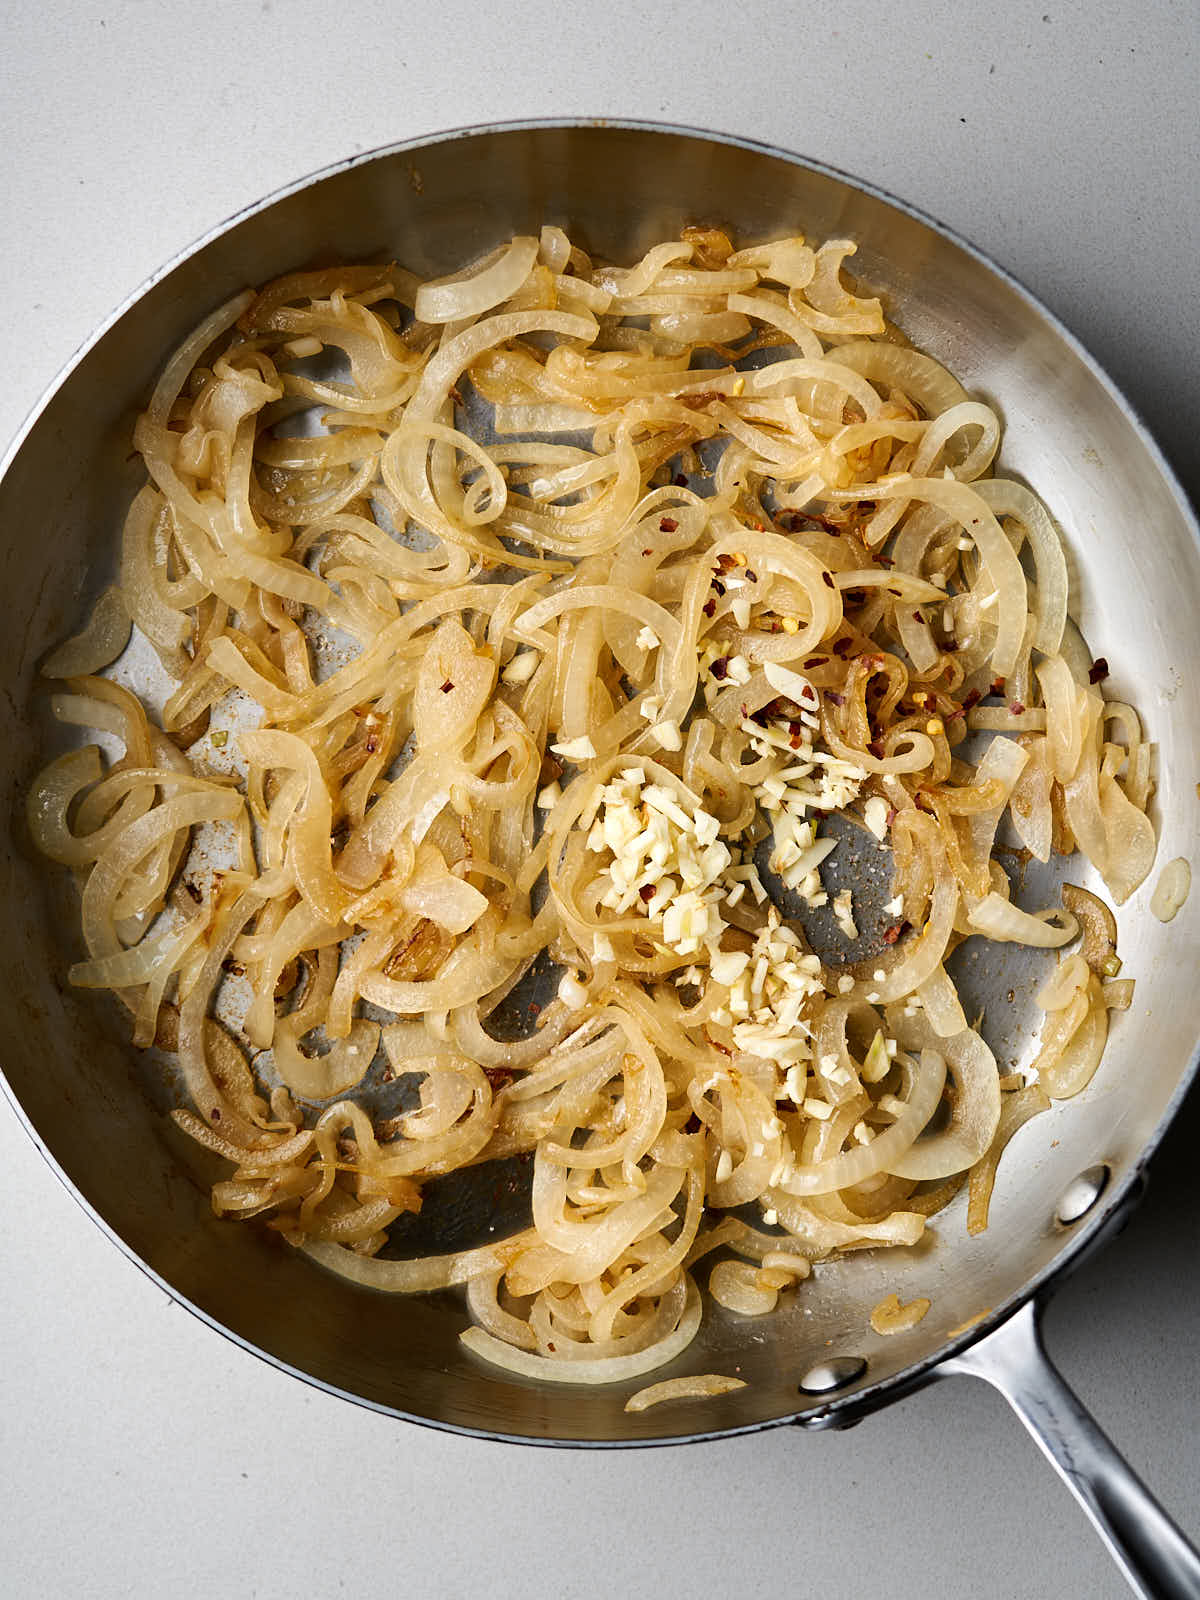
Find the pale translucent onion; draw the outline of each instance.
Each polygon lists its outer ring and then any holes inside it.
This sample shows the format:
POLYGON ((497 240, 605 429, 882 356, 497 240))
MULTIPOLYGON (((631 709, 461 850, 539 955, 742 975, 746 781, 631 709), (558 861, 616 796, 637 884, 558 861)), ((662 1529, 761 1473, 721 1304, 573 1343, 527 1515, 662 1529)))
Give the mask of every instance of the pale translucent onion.
MULTIPOLYGON (((352 1282, 401 1293, 467 1285, 471 1349, 525 1376, 605 1383, 649 1370, 684 1350, 701 1316, 688 1265, 722 1243, 737 1255, 711 1271, 713 1298, 739 1314, 765 1314, 821 1260, 849 1250, 911 1246, 973 1168, 972 1225, 1012 1118, 990 1050, 967 1023, 945 961, 965 935, 1061 946, 1078 917, 1085 943, 1048 981, 1038 1073, 1051 1097, 1078 1094, 1098 1067, 1111 1010, 1130 1004, 1106 907, 1068 885, 1061 918, 1013 906, 996 852, 1004 815, 1039 860, 1073 836, 1119 900, 1150 871, 1154 758, 1134 708, 1104 699, 1067 606, 1066 565, 1054 521, 1029 490, 992 472, 998 416, 932 359, 895 341, 878 301, 841 278, 854 243, 786 238, 740 250, 718 228, 690 228, 629 267, 598 267, 550 225, 432 284, 389 264, 298 272, 222 305, 169 360, 134 435, 151 480, 134 498, 122 535, 120 585, 45 666, 68 677, 49 705, 60 731, 88 728, 97 742, 55 757, 32 786, 26 810, 34 842, 81 877, 85 959, 71 978, 118 994, 140 1043, 176 1044, 190 1102, 174 1122, 231 1168, 212 1191, 218 1215, 256 1218, 352 1282), (858 814, 895 849, 891 944, 838 978, 768 914, 751 862, 767 815, 772 867, 809 899, 836 844, 823 822, 831 810, 858 814), (420 1261, 380 1260, 391 1227, 434 1176, 532 1153, 532 1228, 486 1248, 420 1261), (160 724, 105 671, 128 639, 130 617, 170 680, 160 724), (557 997, 504 1042, 540 962, 557 970, 557 997), (772 1233, 713 1213, 754 1201, 772 1233), (1001 734, 977 760, 960 735, 986 726, 1001 734), (303 364, 324 351, 344 375, 316 380, 303 364)), ((729 1384, 711 1374, 657 1392, 699 1395, 729 1384)))

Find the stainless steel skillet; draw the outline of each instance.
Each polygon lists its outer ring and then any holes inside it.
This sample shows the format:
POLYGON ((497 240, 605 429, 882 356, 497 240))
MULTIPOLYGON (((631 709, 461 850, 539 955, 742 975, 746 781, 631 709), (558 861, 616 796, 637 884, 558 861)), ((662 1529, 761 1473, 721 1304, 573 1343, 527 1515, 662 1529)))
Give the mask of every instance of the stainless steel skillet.
MULTIPOLYGON (((1090 641, 1113 662, 1112 690, 1140 707, 1159 746, 1160 861, 1189 852, 1200 820, 1195 616, 1200 615, 1200 533, 1157 450, 1103 374, 1041 307, 970 248, 905 208, 832 172, 747 143, 646 125, 538 124, 466 132, 361 158, 253 208, 159 275, 88 346, 18 439, 0 488, 0 575, 23 609, 0 643, 0 759, 14 823, 0 850, 0 907, 8 937, 0 959, 0 1019, 10 1093, 41 1147, 104 1228, 171 1292, 224 1332, 300 1376, 379 1409, 438 1426, 527 1442, 602 1445, 672 1442, 798 1421, 812 1427, 841 1426, 936 1375, 974 1371, 1006 1391, 1147 1595, 1200 1595, 1200 1562, 1123 1467, 1038 1352, 1035 1306, 1079 1253, 1120 1221, 1147 1159, 1194 1073, 1200 997, 1184 982, 1200 955, 1200 904, 1190 902, 1167 929, 1149 916, 1147 884, 1120 916, 1124 970, 1138 979, 1134 1009, 1117 1023, 1102 1069, 1085 1095, 1028 1125, 1004 1158, 987 1234, 968 1240, 958 1212, 941 1218, 933 1246, 832 1263, 772 1318, 748 1323, 711 1307, 696 1343, 673 1371, 739 1371, 748 1388, 719 1399, 625 1415, 627 1391, 546 1388, 481 1367, 457 1344, 465 1309, 453 1295, 399 1301, 351 1288, 249 1231, 213 1221, 204 1173, 161 1116, 174 1092, 160 1065, 132 1054, 117 1017, 64 985, 78 920, 70 886, 33 857, 15 817, 42 750, 34 668, 46 645, 80 620, 86 595, 110 576, 121 514, 141 475, 128 455, 131 424, 165 352, 211 308, 238 288, 302 264, 393 255, 418 271, 443 271, 511 232, 559 220, 597 254, 622 260, 689 221, 720 220, 745 238, 795 230, 859 240, 858 273, 883 291, 906 333, 999 406, 1006 424, 1004 466, 1039 490, 1064 528, 1074 562, 1073 609, 1090 641), (911 1332, 885 1340, 869 1331, 869 1308, 890 1292, 931 1297, 932 1312, 911 1332)), ((997 1054, 1020 1061, 1032 1052, 1031 971, 1010 967, 962 975, 983 1005, 997 1054)), ((473 1244, 518 1196, 506 1176, 489 1173, 429 1211, 428 1249, 473 1244)))

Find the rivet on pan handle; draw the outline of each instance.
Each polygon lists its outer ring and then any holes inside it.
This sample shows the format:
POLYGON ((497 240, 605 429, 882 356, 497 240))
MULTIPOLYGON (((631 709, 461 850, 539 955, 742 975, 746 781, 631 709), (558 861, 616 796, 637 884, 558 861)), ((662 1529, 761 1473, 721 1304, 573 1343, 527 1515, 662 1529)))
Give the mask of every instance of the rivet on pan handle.
POLYGON ((1200 1556, 1138 1478, 1050 1362, 1041 1341, 1038 1304, 1032 1300, 995 1331, 940 1366, 937 1377, 961 1374, 983 1378, 1002 1394, 1088 1514, 1135 1592, 1147 1600, 1200 1600, 1200 1556))

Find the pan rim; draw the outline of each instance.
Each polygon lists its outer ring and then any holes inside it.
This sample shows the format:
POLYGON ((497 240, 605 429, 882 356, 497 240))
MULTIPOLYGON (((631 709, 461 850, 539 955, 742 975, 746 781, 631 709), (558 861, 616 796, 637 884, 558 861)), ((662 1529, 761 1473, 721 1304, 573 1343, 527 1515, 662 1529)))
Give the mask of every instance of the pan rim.
MULTIPOLYGON (((544 1438, 455 1423, 414 1413, 343 1389, 293 1365, 241 1336, 166 1282, 88 1201, 42 1140, 0 1066, 0 1089, 43 1159, 74 1200, 118 1249, 170 1298, 244 1351, 325 1393, 397 1419, 440 1431, 484 1440, 549 1448, 594 1449, 647 1448, 716 1441, 792 1424, 815 1430, 845 1425, 928 1382, 943 1364, 981 1341, 1074 1265, 1124 1208, 1200 1071, 1200 1036, 1161 1117, 1126 1172, 1106 1190, 1101 1204, 1067 1236, 1051 1260, 1015 1293, 979 1321, 926 1356, 886 1378, 857 1387, 823 1405, 749 1423, 675 1435, 614 1439, 544 1438)), ((683 138, 745 150, 815 172, 868 195, 942 236, 1013 291, 1075 355, 1113 401, 1157 468, 1200 554, 1200 522, 1172 467, 1136 407, 1076 335, 1021 280, 952 227, 886 189, 829 164, 766 141, 685 124, 634 118, 559 116, 469 124, 375 147, 319 168, 246 205, 184 246, 137 285, 74 351, 39 396, 0 456, 0 480, 4 477, 56 394, 94 347, 161 281, 233 228, 298 193, 370 163, 471 138, 542 130, 607 129, 683 138)))

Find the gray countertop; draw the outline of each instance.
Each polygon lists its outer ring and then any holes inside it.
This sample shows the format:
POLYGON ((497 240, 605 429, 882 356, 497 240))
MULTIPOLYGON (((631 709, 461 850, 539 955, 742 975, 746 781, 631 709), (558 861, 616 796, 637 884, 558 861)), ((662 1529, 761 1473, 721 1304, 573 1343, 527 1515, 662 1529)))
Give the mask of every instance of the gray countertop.
MULTIPOLYGON (((8 6, 0 103, 0 298, 5 329, 0 442, 91 328, 163 260, 246 202, 343 155, 466 122, 562 114, 636 116, 721 128, 790 147, 886 187, 958 229, 1022 279, 1086 341, 1146 417, 1195 498, 1200 490, 1200 327, 1194 295, 1200 228, 1200 10, 1192 3, 878 5, 606 4, 293 3, 59 0, 47 8, 8 6)), ((485 1444, 396 1423, 329 1398, 248 1357, 175 1306, 86 1220, 0 1103, 0 1570, 6 1595, 103 1597, 449 1594, 754 1593, 962 1600, 1124 1595, 1125 1589, 1080 1515, 997 1397, 964 1379, 949 1380, 838 1436, 784 1430, 725 1443, 640 1453, 562 1453, 485 1444)), ((1200 1099, 1194 1093, 1152 1166, 1150 1196, 1123 1236, 1074 1275, 1049 1313, 1047 1342, 1069 1379, 1185 1529, 1199 1538, 1200 1199, 1195 1178, 1200 1099)))

